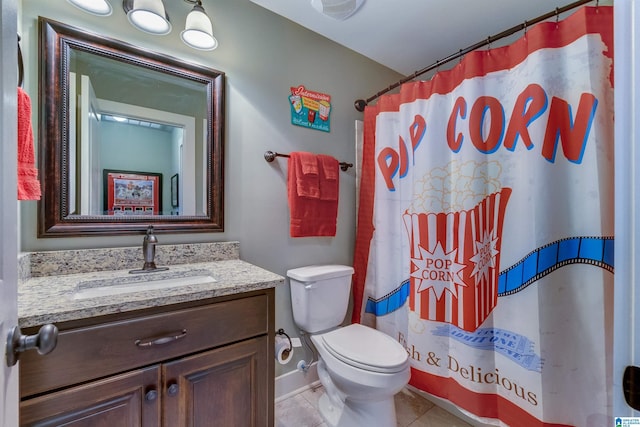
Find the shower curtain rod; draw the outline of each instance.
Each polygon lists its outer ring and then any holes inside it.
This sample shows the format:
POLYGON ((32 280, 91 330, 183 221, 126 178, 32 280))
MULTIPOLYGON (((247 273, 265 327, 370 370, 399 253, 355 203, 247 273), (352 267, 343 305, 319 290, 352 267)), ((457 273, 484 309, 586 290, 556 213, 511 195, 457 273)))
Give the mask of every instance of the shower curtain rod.
MULTIPOLYGON (((415 72, 373 95, 365 100, 359 99, 354 102, 356 110, 363 112, 368 103, 376 99, 382 95, 417 77, 453 60, 460 58, 468 53, 490 44, 496 41, 514 34, 520 31, 525 30, 529 27, 543 21, 578 7, 595 0, 579 0, 532 19, 504 31, 498 34, 491 36, 484 40, 468 47, 437 61, 433 64, 415 72)), ((596 7, 600 0, 596 0, 596 7)))

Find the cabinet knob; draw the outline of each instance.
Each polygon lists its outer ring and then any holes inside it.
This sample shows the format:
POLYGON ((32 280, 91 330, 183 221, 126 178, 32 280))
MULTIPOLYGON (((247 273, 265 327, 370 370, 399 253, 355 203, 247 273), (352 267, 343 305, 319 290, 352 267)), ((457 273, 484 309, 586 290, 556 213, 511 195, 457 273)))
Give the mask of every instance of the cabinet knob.
POLYGON ((19 327, 15 326, 9 334, 7 338, 6 347, 6 362, 9 367, 14 366, 18 361, 20 353, 32 349, 37 349, 38 353, 44 355, 49 353, 54 350, 57 344, 58 330, 56 325, 48 324, 41 327, 36 335, 23 335, 19 327))
POLYGON ((179 387, 177 383, 172 383, 168 386, 167 391, 168 396, 169 396, 173 397, 177 395, 179 390, 179 387))
POLYGON ((157 390, 153 389, 149 389, 146 393, 145 395, 145 399, 147 402, 151 402, 156 400, 158 396, 158 394, 157 390))

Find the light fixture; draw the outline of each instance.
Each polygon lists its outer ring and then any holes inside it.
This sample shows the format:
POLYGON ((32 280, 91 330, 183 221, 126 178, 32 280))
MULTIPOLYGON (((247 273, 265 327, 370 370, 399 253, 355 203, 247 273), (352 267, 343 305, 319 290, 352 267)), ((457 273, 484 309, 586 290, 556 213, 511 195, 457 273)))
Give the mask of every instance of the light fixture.
MULTIPOLYGON (((161 35, 168 34, 172 28, 169 18, 164 6, 163 0, 123 0, 123 8, 131 24, 142 31, 156 35, 161 35)), ((186 17, 185 29, 180 33, 181 38, 185 44, 195 49, 204 50, 213 50, 218 46, 218 42, 213 35, 213 30, 211 21, 205 12, 201 0, 183 0, 186 2, 194 5, 193 8, 186 17)), ((75 1, 91 1, 89 0, 72 0, 75 1)))
POLYGON ((201 0, 184 0, 195 5, 186 18, 185 28, 180 34, 182 39, 185 44, 193 48, 201 50, 214 50, 218 45, 218 41, 213 35, 212 23, 210 19, 204 11, 201 0))
POLYGON ((365 0, 311 0, 312 7, 325 15, 337 20, 342 20, 346 19, 352 15, 361 7, 365 0))
POLYGON ((167 34, 171 31, 172 27, 167 14, 162 0, 123 0, 123 7, 129 21, 133 26, 142 31, 156 35, 163 35, 167 34))
MULTIPOLYGON (((123 8, 130 23, 139 30, 155 35, 164 35, 171 32, 172 26, 162 0, 123 0, 123 8)), ((194 5, 186 17, 185 28, 179 35, 186 45, 195 49, 209 51, 217 48, 218 42, 213 33, 212 23, 205 11, 200 0, 183 0, 194 5)), ((112 8, 108 0, 66 0, 71 4, 87 12, 100 16, 108 16, 112 14, 112 8)), ((312 0, 312 4, 316 1, 332 1, 347 2, 351 1, 360 3, 365 0, 312 0)))
POLYGON ((107 0, 67 0, 69 3, 82 10, 89 13, 100 16, 108 16, 112 14, 112 8, 110 4, 107 0))

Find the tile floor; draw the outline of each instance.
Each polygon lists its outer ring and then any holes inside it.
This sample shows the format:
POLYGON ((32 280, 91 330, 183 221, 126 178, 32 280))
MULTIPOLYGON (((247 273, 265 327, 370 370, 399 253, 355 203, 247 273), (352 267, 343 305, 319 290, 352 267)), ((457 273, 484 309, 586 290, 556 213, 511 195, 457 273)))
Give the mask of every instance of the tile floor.
MULTIPOLYGON (((409 390, 406 389, 396 395, 395 399, 398 427, 471 427, 467 423, 409 390)), ((275 412, 275 427, 327 427, 317 409, 317 402, 323 390, 320 384, 316 388, 307 390, 303 392, 276 403, 275 412)), ((362 426, 366 427, 376 427, 374 426, 362 426)))

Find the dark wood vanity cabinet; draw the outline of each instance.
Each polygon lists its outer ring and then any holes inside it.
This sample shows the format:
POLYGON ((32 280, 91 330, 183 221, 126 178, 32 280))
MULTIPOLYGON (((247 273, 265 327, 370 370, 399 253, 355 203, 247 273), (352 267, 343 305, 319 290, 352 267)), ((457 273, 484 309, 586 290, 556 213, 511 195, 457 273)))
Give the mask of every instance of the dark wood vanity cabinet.
POLYGON ((20 362, 20 426, 47 426, 128 427, 141 426, 148 427, 273 426, 274 364, 271 358, 274 338, 274 289, 270 289, 194 303, 147 310, 127 315, 112 315, 96 323, 59 325, 60 332, 56 349, 46 357, 24 352, 20 362))
POLYGON ((164 409, 162 413, 163 426, 268 426, 266 415, 269 411, 264 395, 268 387, 266 337, 259 337, 164 364, 162 370, 166 382, 165 387, 164 409), (172 397, 171 387, 176 387, 172 397))
POLYGON ((161 418, 161 406, 159 394, 154 395, 153 392, 159 393, 161 380, 158 365, 145 368, 69 388, 22 401, 20 409, 20 426, 84 426, 88 427, 105 426, 159 426, 161 418))

